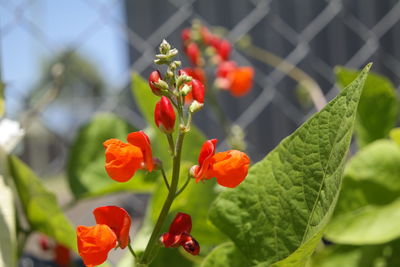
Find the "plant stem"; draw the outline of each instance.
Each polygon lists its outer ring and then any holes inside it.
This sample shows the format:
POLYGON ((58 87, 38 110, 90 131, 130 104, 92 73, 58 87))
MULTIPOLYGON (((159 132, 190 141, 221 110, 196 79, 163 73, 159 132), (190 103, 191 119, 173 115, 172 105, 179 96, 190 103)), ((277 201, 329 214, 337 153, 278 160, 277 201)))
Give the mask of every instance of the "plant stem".
POLYGON ((167 178, 163 167, 161 167, 161 172, 165 183, 168 190, 170 190, 170 186, 167 178))
POLYGON ((128 245, 128 248, 130 252, 133 256, 135 259, 136 261, 137 259, 137 257, 132 247, 131 246, 130 242, 128 245))
POLYGON ((145 266, 151 263, 153 259, 152 252, 157 244, 160 235, 161 229, 167 216, 176 194, 177 189, 179 181, 180 171, 181 156, 183 141, 185 134, 184 130, 179 132, 176 144, 176 150, 175 154, 173 158, 173 170, 171 183, 169 192, 165 202, 162 208, 159 216, 155 226, 139 264, 143 264, 145 266))
POLYGON ((189 183, 191 178, 189 173, 187 179, 185 183, 176 193, 175 198, 181 193, 182 193, 189 183))
POLYGON ((170 134, 166 134, 168 141, 171 152, 171 154, 173 157, 175 152, 174 149, 174 141, 172 135, 173 134, 168 133, 170 134))

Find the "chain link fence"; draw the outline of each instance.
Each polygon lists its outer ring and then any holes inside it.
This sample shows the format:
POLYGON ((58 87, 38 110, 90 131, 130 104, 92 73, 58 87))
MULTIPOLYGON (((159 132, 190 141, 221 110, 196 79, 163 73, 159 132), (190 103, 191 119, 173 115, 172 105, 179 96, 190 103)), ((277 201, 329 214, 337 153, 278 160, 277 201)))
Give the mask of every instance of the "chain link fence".
MULTIPOLYGON (((19 107, 13 116, 24 114, 21 110, 35 106, 29 102, 36 90, 39 99, 47 90, 54 90, 54 76, 39 74, 45 77, 35 88, 36 79, 28 78, 21 84, 10 78, 14 64, 24 65, 23 56, 16 58, 23 61, 17 62, 10 55, 31 53, 36 50, 18 51, 16 33, 23 31, 23 41, 34 43, 44 58, 61 58, 76 53, 85 56, 85 52, 93 50, 93 71, 82 79, 90 78, 79 91, 73 85, 62 103, 28 114, 31 136, 29 130, 25 157, 40 173, 45 165, 47 171, 55 172, 63 167, 67 153, 67 148, 73 137, 76 129, 96 112, 112 111, 127 119, 138 127, 144 127, 145 123, 130 98, 129 92, 131 73, 135 71, 146 77, 154 67, 153 59, 158 45, 165 38, 176 47, 181 48, 180 33, 195 18, 210 27, 220 26, 226 28, 226 38, 236 45, 232 57, 242 65, 252 65, 256 70, 254 89, 246 96, 237 100, 224 92, 219 95, 219 101, 233 123, 245 129, 249 153, 255 161, 260 159, 282 139, 293 131, 312 114, 316 111, 316 107, 303 105, 298 95, 299 80, 292 76, 293 71, 301 71, 317 88, 328 101, 337 94, 333 69, 337 64, 358 69, 370 61, 374 62, 373 70, 390 78, 395 85, 399 85, 400 77, 400 2, 393 0, 325 0, 281 1, 263 0, 234 1, 222 0, 169 0, 163 1, 117 0, 111 1, 77 0, 64 11, 52 1, 38 0, 1 0, 0 4, 1 24, 0 32, 2 77, 7 85, 7 100, 9 104, 19 107), (51 23, 43 24, 40 14, 54 11, 67 14, 61 28, 52 29, 51 23), (112 57, 100 52, 109 35, 119 52, 112 57), (103 68, 109 64, 113 66, 112 81, 98 82, 108 75, 103 68), (273 63, 265 61, 257 48, 277 58, 273 63), (251 46, 240 46, 240 41, 251 39, 251 46), (35 155, 38 148, 49 153, 40 157, 35 155), (62 131, 59 124, 62 120, 67 121, 62 131), (38 141, 43 135, 50 136, 42 141, 38 141), (99 34, 104 39, 96 39, 99 34)), ((227 146, 218 123, 209 112, 204 111, 196 117, 196 122, 208 137, 218 137, 220 146, 227 146)), ((64 58, 63 67, 78 75, 82 73, 80 67, 68 68, 72 63, 64 58)), ((61 97, 66 88, 62 87, 56 97, 61 97)), ((51 72, 51 68, 43 68, 45 73, 51 72)))

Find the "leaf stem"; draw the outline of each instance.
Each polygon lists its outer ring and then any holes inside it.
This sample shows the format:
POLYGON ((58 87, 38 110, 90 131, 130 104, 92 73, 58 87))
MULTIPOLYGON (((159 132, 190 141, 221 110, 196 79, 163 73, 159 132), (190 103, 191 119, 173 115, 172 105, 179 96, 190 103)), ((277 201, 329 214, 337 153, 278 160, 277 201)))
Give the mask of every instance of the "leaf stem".
POLYGON ((130 252, 135 259, 136 260, 137 260, 137 256, 134 251, 133 248, 132 249, 130 242, 128 245, 128 248, 130 252))
POLYGON ((179 194, 183 192, 189 183, 190 181, 190 174, 188 174, 187 179, 185 182, 185 184, 176 192, 175 197, 176 198, 179 194))

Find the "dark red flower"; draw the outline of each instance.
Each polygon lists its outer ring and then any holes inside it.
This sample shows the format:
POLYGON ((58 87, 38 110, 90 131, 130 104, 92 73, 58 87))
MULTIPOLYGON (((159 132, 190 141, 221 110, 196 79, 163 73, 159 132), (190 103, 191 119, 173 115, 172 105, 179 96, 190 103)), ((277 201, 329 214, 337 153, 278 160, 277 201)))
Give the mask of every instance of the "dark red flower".
POLYGON ((169 232, 165 233, 161 236, 160 240, 166 248, 171 247, 177 247, 182 246, 185 250, 193 255, 198 255, 200 251, 200 247, 198 243, 190 234, 192 227, 192 223, 190 215, 179 212, 175 217, 169 228, 169 232))
POLYGON ((171 133, 173 131, 175 122, 175 112, 173 107, 170 101, 167 97, 163 96, 162 96, 160 100, 157 103, 155 109, 154 116, 155 122, 158 128, 167 133, 171 133))
POLYGON ((55 255, 55 257, 54 261, 61 267, 66 267, 70 266, 71 260, 71 254, 70 250, 66 247, 60 244, 57 244, 54 251, 55 255))

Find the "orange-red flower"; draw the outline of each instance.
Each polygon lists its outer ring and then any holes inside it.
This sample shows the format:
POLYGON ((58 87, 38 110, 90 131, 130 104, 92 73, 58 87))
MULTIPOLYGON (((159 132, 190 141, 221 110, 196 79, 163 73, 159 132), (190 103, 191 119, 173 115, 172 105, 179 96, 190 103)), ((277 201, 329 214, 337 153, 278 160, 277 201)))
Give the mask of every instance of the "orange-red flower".
POLYGON ((129 232, 131 225, 131 218, 127 212, 122 208, 115 206, 105 206, 96 208, 93 212, 97 224, 104 224, 109 226, 117 236, 118 243, 120 248, 124 248, 128 245, 130 240, 129 237, 129 232))
POLYGON ((109 176, 114 180, 120 182, 126 182, 133 176, 138 169, 145 168, 151 172, 154 166, 152 156, 152 151, 149 139, 145 133, 141 131, 130 133, 127 138, 129 143, 125 143, 117 139, 109 139, 104 142, 106 163, 105 164, 105 168, 109 176))
POLYGON ((97 224, 94 226, 78 226, 76 230, 77 234, 78 251, 86 266, 90 267, 102 264, 107 258, 110 250, 118 246, 124 249, 129 243, 129 231, 131 223, 131 218, 125 210, 119 207, 113 206, 106 206, 97 208, 93 211, 97 224))
POLYGON ((161 236, 160 240, 166 248, 171 247, 177 247, 182 246, 185 250, 193 255, 198 255, 200 251, 200 247, 198 243, 190 234, 192 227, 192 223, 190 215, 179 212, 175 217, 169 228, 169 232, 165 233, 161 236))
POLYGON ((211 139, 204 143, 199 156, 198 161, 199 165, 193 166, 191 173, 196 178, 196 182, 205 179, 210 179, 214 177, 217 179, 217 183, 223 186, 233 188, 239 185, 247 176, 250 160, 246 154, 237 150, 230 150, 223 152, 215 153, 216 139, 211 139))
POLYGON ((233 96, 237 97, 241 97, 249 92, 253 84, 254 72, 254 68, 246 66, 242 67, 237 66, 236 62, 232 61, 221 62, 218 67, 216 73, 217 79, 216 83, 218 87, 222 89, 229 90, 233 96))
POLYGON ((116 246, 117 242, 117 238, 114 232, 106 225, 102 224, 98 224, 90 227, 82 226, 78 226, 76 232, 77 230, 78 249, 79 253, 87 267, 90 267, 102 264, 106 260, 108 256, 108 252, 116 246))
POLYGON ((204 103, 205 92, 205 88, 203 83, 199 80, 197 79, 188 72, 185 70, 180 70, 179 73, 179 75, 183 75, 190 76, 192 77, 192 81, 186 83, 192 87, 191 91, 186 95, 185 99, 185 103, 189 103, 193 100, 195 100, 200 103, 204 103))

